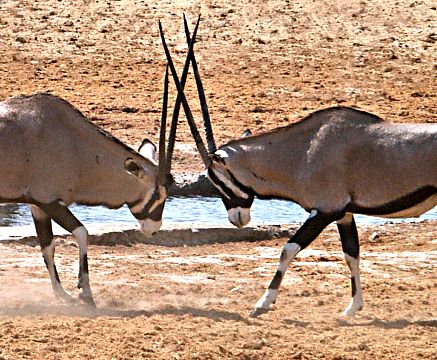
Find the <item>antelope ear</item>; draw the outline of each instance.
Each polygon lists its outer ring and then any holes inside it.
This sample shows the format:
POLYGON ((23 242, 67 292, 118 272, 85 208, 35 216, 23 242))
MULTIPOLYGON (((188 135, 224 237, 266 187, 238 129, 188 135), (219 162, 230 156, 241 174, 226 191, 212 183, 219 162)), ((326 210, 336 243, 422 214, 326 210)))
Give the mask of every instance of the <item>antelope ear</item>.
POLYGON ((250 129, 246 129, 241 136, 242 138, 247 137, 252 135, 252 133, 250 129))
POLYGON ((214 153, 215 154, 211 154, 210 157, 212 161, 212 162, 216 162, 220 163, 224 165, 226 164, 224 159, 219 155, 214 153))
POLYGON ((156 163, 157 163, 158 160, 156 154, 157 149, 155 144, 154 144, 148 139, 144 139, 138 150, 139 153, 144 157, 156 163))
POLYGON ((142 178, 144 174, 144 169, 137 163, 131 158, 127 158, 124 163, 124 167, 126 171, 137 177, 142 178))

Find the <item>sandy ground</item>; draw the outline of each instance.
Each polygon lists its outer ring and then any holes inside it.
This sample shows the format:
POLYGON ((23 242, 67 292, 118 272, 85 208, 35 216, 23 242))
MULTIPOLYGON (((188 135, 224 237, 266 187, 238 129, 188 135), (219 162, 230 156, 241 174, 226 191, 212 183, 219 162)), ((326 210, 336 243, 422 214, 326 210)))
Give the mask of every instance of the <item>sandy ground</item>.
MULTIPOLYGON (((96 123, 131 145, 137 146, 145 136, 157 142, 165 61, 157 32, 157 20, 161 18, 177 66, 181 68, 186 49, 182 29, 182 12, 187 13, 191 26, 200 11, 202 18, 196 49, 218 144, 228 140, 251 128, 255 133, 293 122, 317 109, 337 105, 356 106, 394 122, 437 122, 437 12, 434 0, 407 1, 385 0, 278 1, 243 0, 211 1, 39 1, 0 1, 0 99, 47 90, 70 101, 96 123)), ((291 267, 274 310, 259 319, 249 319, 248 313, 271 279, 285 238, 254 242, 234 242, 197 246, 169 246, 165 244, 92 245, 90 249, 90 272, 98 310, 58 303, 53 297, 38 247, 16 244, 1 245, 0 288, 0 359, 32 358, 65 359, 77 358, 286 359, 402 359, 437 358, 436 222, 360 228, 365 307, 357 319, 343 319, 338 316, 348 302, 350 293, 347 267, 342 259, 336 230, 330 227, 291 267)), ((77 250, 72 239, 58 239, 57 264, 66 288, 76 295, 77 250)), ((202 170, 185 123, 181 122, 173 169, 179 173, 202 170)), ((194 85, 190 79, 187 92, 195 114, 199 114, 194 85)))
MULTIPOLYGON (((16 244, 2 245, 0 309, 0 358, 48 358, 52 359, 95 358, 219 359, 224 358, 251 359, 403 359, 436 358, 437 235, 435 222, 425 222, 418 224, 372 226, 360 227, 365 306, 360 315, 352 319, 339 316, 350 300, 349 273, 343 258, 335 227, 329 227, 308 250, 302 251, 287 274, 279 298, 272 311, 256 319, 249 318, 248 314, 274 274, 285 238, 253 242, 241 241, 194 246, 187 240, 185 246, 171 246, 164 239, 161 245, 139 244, 109 246, 90 245, 91 281, 98 309, 93 310, 81 305, 68 305, 57 302, 51 294, 49 282, 38 247, 16 244)), ((77 248, 73 238, 58 239, 57 262, 65 288, 76 296, 77 248)))

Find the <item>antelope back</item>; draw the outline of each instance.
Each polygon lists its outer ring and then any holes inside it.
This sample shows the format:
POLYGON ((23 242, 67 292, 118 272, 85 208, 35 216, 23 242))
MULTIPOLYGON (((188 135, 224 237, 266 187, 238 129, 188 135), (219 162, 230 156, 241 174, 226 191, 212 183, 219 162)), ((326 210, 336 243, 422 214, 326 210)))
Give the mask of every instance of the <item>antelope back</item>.
POLYGON ((115 208, 126 202, 134 201, 143 196, 147 190, 155 185, 157 166, 90 122, 75 108, 67 102, 57 97, 46 94, 38 94, 33 96, 13 98, 0 104, 0 167, 8 170, 0 180, 0 198, 10 200, 19 199, 44 203, 61 200, 67 204, 74 202, 89 204, 102 204, 115 208), (125 170, 125 162, 128 157, 134 159, 143 170, 141 181, 125 170))

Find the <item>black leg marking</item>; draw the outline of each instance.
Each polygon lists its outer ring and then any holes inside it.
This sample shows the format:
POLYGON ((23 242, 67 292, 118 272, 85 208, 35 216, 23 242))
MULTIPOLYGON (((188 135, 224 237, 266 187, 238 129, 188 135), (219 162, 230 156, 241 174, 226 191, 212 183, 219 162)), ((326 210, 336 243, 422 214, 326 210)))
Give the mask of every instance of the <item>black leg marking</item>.
POLYGON ((349 214, 345 216, 344 220, 337 222, 338 232, 339 230, 343 252, 355 258, 359 257, 359 243, 358 234, 355 221, 354 220, 353 215, 349 214))
POLYGON ((40 242, 40 245, 42 249, 50 245, 51 245, 53 238, 53 234, 52 230, 51 219, 42 210, 37 208, 33 206, 31 209, 32 216, 37 234, 40 242))
POLYGON ((309 218, 305 222, 284 246, 284 248, 281 253, 279 266, 268 288, 259 301, 258 301, 254 310, 251 314, 251 317, 256 317, 268 311, 271 304, 275 303, 279 288, 289 264, 292 261, 299 251, 308 246, 322 231, 330 223, 342 217, 339 213, 323 213, 319 211, 313 210, 309 218))
POLYGON ((66 206, 61 204, 57 202, 54 202, 49 204, 40 204, 39 206, 46 214, 67 231, 72 232, 77 228, 83 226, 81 222, 76 218, 66 206))
POLYGON ((355 277, 353 276, 351 276, 351 283, 352 299, 356 294, 357 290, 356 286, 355 277))
POLYGON ((82 224, 71 212, 66 206, 56 202, 48 204, 42 204, 38 206, 57 223, 75 236, 79 243, 80 254, 79 257, 79 272, 78 287, 82 289, 82 293, 78 296, 88 304, 95 307, 95 305, 89 283, 88 269, 87 252, 88 233, 82 224))
POLYGON ((271 289, 279 289, 279 287, 282 281, 284 274, 282 271, 278 270, 277 270, 268 288, 271 289))
POLYGON ((54 254, 55 246, 53 242, 53 235, 51 222, 51 218, 39 207, 32 205, 31 210, 32 216, 34 221, 35 227, 40 243, 44 261, 47 269, 49 273, 53 292, 57 296, 69 302, 73 302, 73 299, 62 287, 61 283, 54 260, 54 254))
POLYGON ((87 304, 93 307, 96 307, 95 303, 93 299, 89 284, 89 279, 88 264, 87 253, 81 255, 80 260, 79 274, 78 281, 78 288, 84 290, 79 294, 80 299, 84 301, 87 304))
MULTIPOLYGON (((60 280, 56 267, 55 263, 53 266, 54 275, 57 282, 60 283, 60 280)), ((43 257, 44 262, 48 271, 50 271, 50 269, 47 261, 46 258, 43 257)))
POLYGON ((355 315, 357 311, 362 310, 362 292, 359 265, 359 242, 357 228, 352 214, 349 213, 344 216, 344 218, 337 222, 337 225, 340 235, 342 247, 347 263, 351 273, 351 299, 350 303, 343 314, 350 316, 355 315))
POLYGON ((332 222, 337 220, 343 216, 339 213, 324 213, 317 211, 313 211, 310 216, 304 223, 290 239, 287 243, 294 243, 298 244, 301 248, 301 250, 307 247, 310 243, 316 239, 318 235, 322 232, 324 228, 332 222))
MULTIPOLYGON (((325 227, 338 218, 338 215, 334 214, 326 214, 319 212, 315 212, 315 214, 309 217, 305 222, 290 239, 286 244, 296 244, 300 246, 299 252, 300 251, 309 245, 313 241, 317 238, 318 235, 322 232, 325 227)), ((280 262, 279 268, 282 270, 278 270, 275 275, 268 288, 271 289, 278 289, 281 283, 284 276, 285 272, 287 266, 282 266, 286 260, 287 256, 287 251, 284 249, 281 253, 280 262)))
POLYGON ((83 281, 84 274, 89 274, 88 269, 88 265, 87 254, 85 254, 81 256, 80 261, 79 273, 78 277, 79 281, 78 284, 78 288, 81 289, 83 285, 82 283, 83 281))

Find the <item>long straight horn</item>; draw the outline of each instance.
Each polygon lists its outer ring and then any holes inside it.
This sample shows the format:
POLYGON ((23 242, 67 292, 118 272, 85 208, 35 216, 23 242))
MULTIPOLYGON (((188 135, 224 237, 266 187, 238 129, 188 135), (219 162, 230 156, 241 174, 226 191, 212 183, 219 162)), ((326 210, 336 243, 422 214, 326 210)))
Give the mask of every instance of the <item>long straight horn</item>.
MULTIPOLYGON (((200 78, 199 72, 194 52, 194 50, 191 55, 191 60, 194 74, 198 91, 199 97, 203 118, 205 132, 208 148, 209 153, 215 153, 217 149, 216 146, 213 134, 209 112, 202 82, 200 78)), ((185 15, 184 13, 184 23, 185 33, 188 46, 191 41, 190 37, 190 33, 185 15)))
POLYGON ((166 164, 165 147, 166 127, 167 117, 168 93, 168 64, 166 68, 164 80, 163 105, 162 103, 162 115, 160 127, 159 152, 159 162, 158 177, 157 181, 158 185, 165 185, 166 181, 166 172, 167 168, 166 164))
MULTIPOLYGON (((177 130, 178 120, 180 110, 181 100, 179 96, 177 96, 173 112, 171 125, 169 133, 166 155, 166 167, 167 165, 166 173, 169 174, 171 170, 171 165, 176 135, 177 130)), ((184 91, 185 84, 187 79, 189 68, 189 61, 186 61, 183 70, 181 77, 181 87, 184 91)), ((188 59, 189 54, 188 52, 187 57, 188 59)))
MULTIPOLYGON (((161 22, 159 20, 159 28, 163 46, 172 75, 178 92, 178 96, 180 97, 189 126, 197 147, 200 155, 204 163, 206 168, 207 168, 211 165, 211 161, 209 157, 208 153, 199 133, 196 125, 191 111, 188 104, 187 100, 183 91, 167 46, 165 40, 162 28, 161 22)), ((200 14, 194 30, 192 39, 190 45, 186 62, 190 62, 190 55, 193 50, 196 35, 200 19, 200 14)))

